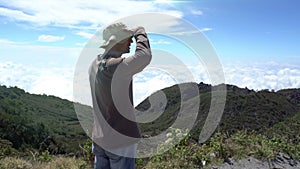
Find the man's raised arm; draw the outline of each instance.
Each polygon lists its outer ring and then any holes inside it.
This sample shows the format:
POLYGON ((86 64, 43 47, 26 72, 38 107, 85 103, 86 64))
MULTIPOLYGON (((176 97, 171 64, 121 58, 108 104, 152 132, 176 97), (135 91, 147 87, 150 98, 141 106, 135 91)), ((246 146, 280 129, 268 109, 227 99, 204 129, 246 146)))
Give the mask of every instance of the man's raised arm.
POLYGON ((122 65, 126 74, 131 75, 133 75, 137 73, 142 71, 150 62, 152 58, 152 57, 149 40, 145 31, 144 27, 141 27, 141 26, 131 30, 133 31, 133 35, 136 41, 136 48, 135 53, 134 55, 124 59, 122 65))

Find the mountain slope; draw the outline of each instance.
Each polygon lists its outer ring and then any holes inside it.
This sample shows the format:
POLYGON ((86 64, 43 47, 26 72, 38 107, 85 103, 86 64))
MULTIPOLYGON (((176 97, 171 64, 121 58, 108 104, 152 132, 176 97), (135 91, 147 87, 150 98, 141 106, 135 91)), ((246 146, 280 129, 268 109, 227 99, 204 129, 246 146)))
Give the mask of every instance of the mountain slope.
MULTIPOLYGON (((22 151, 28 148, 31 148, 43 150, 47 149, 53 154, 76 153, 80 150, 78 145, 86 141, 87 137, 85 133, 81 127, 75 112, 73 102, 53 96, 29 94, 23 90, 16 87, 8 88, 0 85, 0 142, 6 145, 10 145, 14 148, 22 151)), ((226 85, 227 89, 227 96, 225 108, 222 118, 217 130, 231 134, 242 129, 250 130, 254 130, 260 133, 264 133, 269 128, 295 115, 299 110, 299 97, 300 89, 289 89, 276 92, 270 92, 266 90, 260 91, 255 91, 230 85, 226 85)), ((176 119, 181 106, 181 97, 184 98, 185 103, 192 103, 196 95, 193 91, 188 88, 183 89, 183 96, 180 95, 180 90, 178 84, 161 90, 165 93, 167 100, 166 107, 162 115, 155 120, 145 124, 139 124, 143 135, 156 135, 167 129, 176 119)), ((200 93, 200 101, 197 119, 192 132, 192 137, 197 140, 208 113, 211 102, 211 91, 213 87, 210 85, 202 83, 196 84, 200 93)), ((146 111, 150 106, 149 97, 136 107, 139 111, 146 111)), ((91 107, 80 105, 82 109, 91 112, 91 107)), ((157 105, 163 107, 163 104, 157 105)))
MULTIPOLYGON (((275 92, 270 92, 266 90, 258 91, 250 90, 246 88, 241 88, 231 85, 226 85, 227 89, 227 95, 225 109, 220 123, 217 130, 229 133, 234 133, 240 129, 253 130, 259 132, 264 132, 266 129, 271 127, 275 124, 295 115, 300 110, 295 101, 299 99, 289 100, 290 95, 283 95, 283 91, 275 92)), ((178 84, 161 90, 165 93, 168 100, 164 113, 157 119, 151 123, 141 124, 142 132, 146 135, 156 135, 170 126, 175 120, 180 109, 181 99, 180 90, 178 84)), ((209 111, 211 100, 211 92, 212 86, 203 83, 199 83, 198 86, 200 93, 200 105, 197 120, 193 130, 193 136, 196 140, 199 135, 209 111)), ((149 97, 136 107, 141 111, 147 110, 150 106, 149 97)), ((300 89, 294 89, 293 93, 300 91, 300 89)))
MULTIPOLYGON (((54 96, 38 95, 26 93, 25 91, 16 87, 8 88, 4 86, 0 86, 0 138, 8 140, 12 143, 14 148, 19 149, 31 148, 40 149, 47 149, 53 153, 68 153, 75 152, 78 148, 78 144, 82 143, 87 137, 80 125, 75 112, 72 102, 54 96)), ((82 106, 89 111, 90 108, 86 106, 82 106)))

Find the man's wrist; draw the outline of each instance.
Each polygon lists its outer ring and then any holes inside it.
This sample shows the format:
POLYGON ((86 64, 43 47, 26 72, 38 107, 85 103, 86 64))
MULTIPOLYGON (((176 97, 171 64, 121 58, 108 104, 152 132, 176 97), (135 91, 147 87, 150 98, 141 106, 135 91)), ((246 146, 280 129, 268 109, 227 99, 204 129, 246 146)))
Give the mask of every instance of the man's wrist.
POLYGON ((147 37, 146 33, 137 33, 139 34, 135 34, 134 36, 137 40, 138 36, 142 35, 143 37, 147 37))
POLYGON ((144 27, 140 26, 136 28, 135 28, 131 31, 133 31, 133 36, 135 36, 135 37, 141 34, 144 35, 145 34, 145 30, 144 27))

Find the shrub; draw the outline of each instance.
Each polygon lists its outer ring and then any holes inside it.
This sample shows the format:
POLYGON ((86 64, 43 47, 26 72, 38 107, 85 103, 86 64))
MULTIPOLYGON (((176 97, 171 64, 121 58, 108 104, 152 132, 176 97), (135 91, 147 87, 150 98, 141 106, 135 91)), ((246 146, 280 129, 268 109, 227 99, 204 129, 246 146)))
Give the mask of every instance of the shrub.
POLYGON ((10 157, 6 157, 0 160, 0 169, 32 169, 32 164, 31 164, 28 162, 24 160, 17 158, 10 157))
POLYGON ((69 157, 53 157, 53 159, 49 162, 38 162, 34 163, 33 168, 36 169, 89 169, 87 166, 86 162, 80 159, 69 157))

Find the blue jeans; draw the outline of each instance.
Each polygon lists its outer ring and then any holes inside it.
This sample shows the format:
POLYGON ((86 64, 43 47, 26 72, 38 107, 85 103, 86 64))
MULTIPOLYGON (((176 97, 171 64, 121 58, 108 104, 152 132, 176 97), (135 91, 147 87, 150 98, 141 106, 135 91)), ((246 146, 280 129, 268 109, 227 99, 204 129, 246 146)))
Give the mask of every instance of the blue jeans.
POLYGON ((134 169, 135 167, 135 158, 130 158, 117 155, 105 150, 96 144, 94 142, 92 147, 93 151, 93 152, 95 155, 94 169, 134 169))

